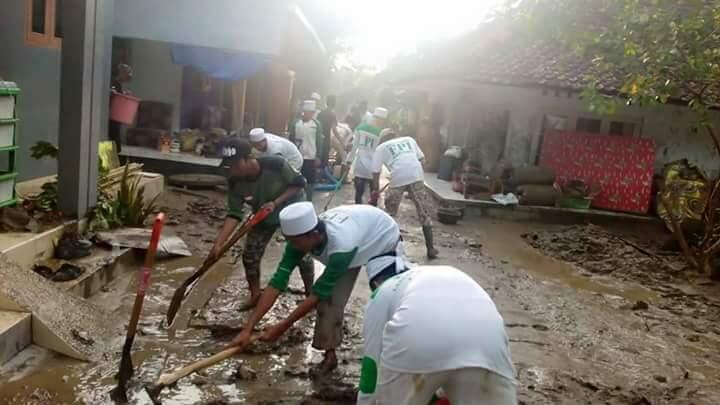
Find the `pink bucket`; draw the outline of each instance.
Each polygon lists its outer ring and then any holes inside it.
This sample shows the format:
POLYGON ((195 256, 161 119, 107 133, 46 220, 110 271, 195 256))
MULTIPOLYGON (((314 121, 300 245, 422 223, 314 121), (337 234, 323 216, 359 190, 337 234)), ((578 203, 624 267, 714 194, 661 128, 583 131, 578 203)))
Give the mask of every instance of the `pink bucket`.
POLYGON ((132 96, 113 92, 111 96, 110 113, 110 119, 117 122, 128 125, 133 124, 141 100, 132 96))

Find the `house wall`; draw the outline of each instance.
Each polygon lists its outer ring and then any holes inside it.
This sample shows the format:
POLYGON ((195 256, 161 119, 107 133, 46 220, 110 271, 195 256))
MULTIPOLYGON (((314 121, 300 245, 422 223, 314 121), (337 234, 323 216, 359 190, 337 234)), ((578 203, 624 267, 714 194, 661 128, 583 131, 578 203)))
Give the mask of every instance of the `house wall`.
POLYGON ((25 1, 3 1, 0 13, 0 75, 3 79, 16 82, 22 91, 17 108, 20 121, 18 136, 19 151, 18 160, 19 181, 57 173, 57 162, 53 159, 34 160, 30 156, 30 147, 38 141, 44 140, 57 145, 59 122, 60 72, 60 50, 26 46, 24 42, 25 1))
POLYGON ((164 102, 173 105, 172 129, 180 129, 180 123, 183 67, 173 64, 171 55, 170 44, 163 42, 135 39, 128 41, 130 58, 129 62, 133 70, 133 79, 126 86, 135 96, 143 100, 164 102))
POLYGON ((212 0, 205 2, 194 0, 124 0, 115 2, 114 36, 171 42, 276 55, 280 52, 283 44, 284 32, 280 27, 286 27, 290 15, 288 8, 290 2, 286 0, 212 0))
MULTIPOLYGON (((686 107, 668 105, 642 108, 634 107, 621 107, 614 116, 599 116, 589 112, 586 105, 576 94, 565 91, 544 90, 540 88, 532 88, 486 85, 471 86, 473 107, 468 114, 478 114, 472 109, 491 104, 493 109, 510 111, 505 158, 514 166, 533 164, 538 153, 543 119, 546 114, 558 115, 568 117, 569 130, 575 130, 575 124, 578 117, 603 119, 601 133, 607 133, 610 121, 634 122, 641 126, 635 136, 654 138, 656 142, 656 161, 655 168, 658 173, 666 163, 683 158, 700 167, 709 175, 715 177, 720 175, 720 161, 708 136, 703 133, 695 133, 692 129, 692 119, 686 107)), ((465 134, 463 121, 468 118, 456 114, 451 116, 448 125, 450 129, 448 145, 463 145, 465 134)), ((458 110, 459 97, 450 105, 449 110, 458 110)), ((456 93, 469 90, 465 85, 464 90, 456 89, 456 93)), ((720 114, 715 114, 715 118, 720 122, 720 114)))

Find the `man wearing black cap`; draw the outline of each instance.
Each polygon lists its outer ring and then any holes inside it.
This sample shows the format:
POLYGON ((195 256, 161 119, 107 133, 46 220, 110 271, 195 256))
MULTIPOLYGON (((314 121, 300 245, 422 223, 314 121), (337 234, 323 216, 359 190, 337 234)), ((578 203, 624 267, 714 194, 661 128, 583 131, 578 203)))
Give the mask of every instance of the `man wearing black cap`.
MULTIPOLYGON (((248 205, 254 213, 264 207, 270 207, 273 211, 269 216, 248 233, 242 257, 251 296, 249 302, 243 305, 239 310, 246 310, 254 307, 260 296, 260 263, 266 248, 279 225, 278 213, 287 205, 305 200, 305 178, 290 166, 286 160, 277 156, 254 158, 251 154, 251 148, 248 142, 243 140, 236 140, 225 146, 223 153, 225 157, 222 164, 228 172, 228 213, 224 223, 209 254, 210 258, 216 257, 224 244, 243 217, 244 206, 248 205)), ((306 293, 310 291, 314 278, 313 261, 306 257, 299 265, 306 293)))

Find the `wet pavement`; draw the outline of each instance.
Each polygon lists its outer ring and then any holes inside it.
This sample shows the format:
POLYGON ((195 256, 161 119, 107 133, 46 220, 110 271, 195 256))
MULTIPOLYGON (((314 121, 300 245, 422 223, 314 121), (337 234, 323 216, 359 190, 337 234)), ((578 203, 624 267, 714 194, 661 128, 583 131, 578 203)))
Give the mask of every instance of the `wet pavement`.
MULTIPOLYGON (((566 227, 548 225, 466 218, 457 226, 436 225, 436 243, 442 254, 434 263, 454 265, 474 277, 493 297, 505 320, 518 379, 520 402, 529 404, 720 404, 720 323, 720 289, 697 278, 629 277, 630 271, 592 272, 583 266, 587 261, 562 259, 562 250, 528 244, 528 235, 564 234, 566 227)), ((177 285, 199 264, 214 239, 224 199, 216 192, 207 201, 179 193, 167 193, 161 201, 176 224, 166 228, 184 238, 197 257, 158 262, 147 297, 135 345, 136 374, 129 390, 132 403, 150 404, 142 386, 155 380, 161 374, 217 352, 236 334, 247 314, 236 309, 247 296, 240 262, 228 255, 193 292, 175 324, 177 330, 167 330, 163 324, 167 304, 177 285)), ((359 372, 362 344, 360 333, 363 306, 369 294, 365 277, 360 278, 348 308, 345 343, 339 353, 341 365, 333 375, 318 381, 309 377, 309 369, 322 355, 310 347, 313 319, 303 320, 273 347, 258 345, 249 352, 179 381, 178 386, 164 390, 161 397, 164 404, 334 404, 351 403, 359 372)), ((99 363, 80 363, 34 347, 0 371, 0 404, 110 403, 107 393, 116 385, 113 376, 118 367, 119 351, 99 363)), ((118 323, 126 323, 135 292, 134 276, 118 280, 90 300, 113 312, 118 323)), ((411 202, 404 200, 399 220, 411 259, 424 263, 424 242, 411 202)), ((283 295, 266 324, 286 314, 303 296, 299 275, 293 275, 290 292, 283 295)), ((280 255, 283 241, 277 237, 269 245, 263 265, 263 278, 268 280, 280 255)), ((335 203, 350 202, 350 186, 335 203)), ((327 193, 316 194, 316 206, 323 207, 327 193)), ((642 261, 645 271, 666 267, 642 261)), ((120 348, 123 336, 118 336, 116 347, 120 348)))

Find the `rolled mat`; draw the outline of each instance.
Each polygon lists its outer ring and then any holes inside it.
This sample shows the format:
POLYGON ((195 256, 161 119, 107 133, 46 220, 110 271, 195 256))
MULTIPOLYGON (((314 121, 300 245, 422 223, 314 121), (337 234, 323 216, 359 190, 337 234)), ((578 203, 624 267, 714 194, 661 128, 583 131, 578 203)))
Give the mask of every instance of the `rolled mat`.
POLYGON ((517 187, 517 194, 521 205, 553 206, 555 205, 558 196, 557 192, 552 185, 523 184, 517 187))
POLYGON ((518 185, 539 184, 547 184, 552 185, 555 181, 556 174, 554 170, 548 167, 534 166, 529 167, 509 169, 506 173, 508 184, 518 185))

